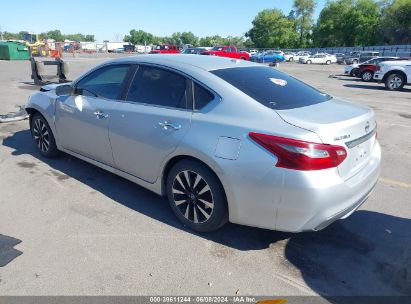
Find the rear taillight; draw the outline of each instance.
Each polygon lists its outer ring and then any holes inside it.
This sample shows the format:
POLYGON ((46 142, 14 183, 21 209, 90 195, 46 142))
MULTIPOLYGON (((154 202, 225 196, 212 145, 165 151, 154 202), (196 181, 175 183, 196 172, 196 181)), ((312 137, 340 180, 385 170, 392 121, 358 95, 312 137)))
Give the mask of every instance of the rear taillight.
POLYGON ((276 167, 307 171, 310 170, 318 170, 332 168, 339 166, 344 161, 347 156, 347 153, 344 147, 340 146, 315 143, 286 138, 251 132, 249 135, 251 139, 275 155, 278 159, 276 167))

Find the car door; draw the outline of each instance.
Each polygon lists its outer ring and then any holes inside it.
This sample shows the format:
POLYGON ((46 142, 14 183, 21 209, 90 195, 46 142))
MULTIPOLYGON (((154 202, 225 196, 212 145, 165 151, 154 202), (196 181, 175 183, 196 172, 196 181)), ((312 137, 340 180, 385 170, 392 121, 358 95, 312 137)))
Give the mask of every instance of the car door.
POLYGON ((109 133, 115 164, 118 169, 152 183, 156 180, 160 172, 161 165, 166 157, 175 150, 182 139, 190 128, 192 111, 192 99, 190 91, 190 80, 176 72, 162 67, 146 65, 140 65, 130 84, 127 96, 115 106, 110 122, 109 133))
POLYGON ((111 117, 112 110, 121 93, 126 78, 130 68, 130 65, 109 65, 98 69, 87 75, 76 83, 73 96, 61 96, 57 99, 56 110, 56 119, 55 123, 60 142, 63 148, 111 166, 114 164, 108 133, 108 127, 111 117))

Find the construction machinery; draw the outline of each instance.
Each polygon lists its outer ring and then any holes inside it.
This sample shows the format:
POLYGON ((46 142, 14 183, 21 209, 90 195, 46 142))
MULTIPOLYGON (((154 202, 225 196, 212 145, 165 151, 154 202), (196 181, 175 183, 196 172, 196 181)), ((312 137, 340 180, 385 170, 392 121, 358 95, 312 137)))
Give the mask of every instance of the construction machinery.
POLYGON ((28 34, 23 34, 23 39, 28 47, 30 48, 31 56, 38 56, 47 57, 49 54, 49 49, 47 43, 46 43, 40 39, 39 38, 39 34, 33 33, 26 33, 28 34))

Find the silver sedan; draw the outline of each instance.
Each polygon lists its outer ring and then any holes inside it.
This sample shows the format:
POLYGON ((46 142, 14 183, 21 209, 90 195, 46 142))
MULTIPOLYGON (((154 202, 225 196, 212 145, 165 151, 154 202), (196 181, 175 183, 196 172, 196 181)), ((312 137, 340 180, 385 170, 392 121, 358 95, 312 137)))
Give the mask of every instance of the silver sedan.
POLYGON ((46 86, 29 98, 26 108, 30 116, 31 135, 42 156, 53 157, 63 151, 132 181, 160 195, 166 195, 175 214, 182 223, 199 232, 216 230, 227 222, 277 230, 296 232, 321 229, 338 219, 347 217, 368 198, 378 179, 381 156, 380 147, 376 139, 376 120, 371 109, 336 99, 276 69, 249 62, 211 56, 171 55, 147 55, 113 60, 96 67, 69 84, 46 86))

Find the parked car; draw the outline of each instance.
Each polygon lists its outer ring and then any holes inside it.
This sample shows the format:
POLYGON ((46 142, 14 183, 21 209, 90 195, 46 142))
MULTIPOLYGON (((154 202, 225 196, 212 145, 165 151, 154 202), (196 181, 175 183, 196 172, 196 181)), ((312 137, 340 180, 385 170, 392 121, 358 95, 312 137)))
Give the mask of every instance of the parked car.
POLYGON ((344 68, 344 74, 353 77, 359 77, 360 70, 358 66, 360 65, 357 63, 353 63, 355 64, 347 65, 344 68))
POLYGON ((250 60, 250 56, 247 52, 243 51, 239 51, 235 46, 216 46, 210 50, 199 53, 202 55, 209 55, 223 57, 245 60, 250 60))
POLYGON ((374 74, 374 80, 378 81, 379 83, 384 82, 386 90, 396 91, 401 90, 407 84, 411 84, 411 60, 401 60, 399 61, 386 61, 378 64, 377 70, 374 74))
POLYGON ((285 61, 289 62, 293 62, 296 55, 296 53, 292 52, 286 52, 284 55, 285 61))
POLYGON ((299 61, 300 63, 309 64, 326 64, 328 65, 336 62, 336 57, 329 54, 321 53, 307 57, 300 57, 299 61))
POLYGON ((310 52, 297 52, 293 58, 294 61, 299 61, 300 58, 304 57, 308 57, 312 55, 312 53, 310 52))
POLYGON ((379 52, 371 51, 355 51, 357 52, 352 52, 348 55, 344 57, 344 61, 346 65, 362 63, 371 59, 379 56, 379 52))
POLYGON ((248 52, 250 56, 256 55, 255 54, 259 51, 255 49, 250 49, 248 52))
POLYGON ((379 57, 370 60, 359 65, 358 64, 359 72, 356 76, 362 79, 362 81, 367 82, 373 81, 373 76, 375 72, 377 69, 377 65, 382 62, 387 61, 396 60, 400 58, 394 57, 379 57))
POLYGON ((347 56, 343 53, 337 53, 335 54, 337 61, 338 64, 343 64, 344 62, 344 56, 347 56))
POLYGON ((193 48, 187 48, 185 49, 180 53, 185 54, 199 54, 205 51, 206 51, 206 49, 201 47, 197 47, 193 48))
POLYGON ((160 195, 167 196, 174 214, 186 226, 201 232, 216 230, 228 221, 251 226, 293 232, 320 230, 337 220, 349 216, 368 198, 378 179, 381 156, 380 147, 377 141, 375 115, 370 108, 349 103, 332 97, 280 71, 255 63, 211 56, 142 55, 115 59, 94 68, 69 84, 45 86, 29 98, 26 105, 32 137, 38 152, 45 157, 55 157, 62 151, 130 180, 160 195))
POLYGON ((276 63, 285 61, 285 57, 281 54, 284 54, 280 51, 269 50, 261 53, 257 55, 253 58, 254 61, 260 63, 276 63))
POLYGON ((151 54, 179 54, 180 52, 177 46, 171 45, 167 45, 168 44, 164 45, 160 45, 155 47, 150 53, 151 54))

